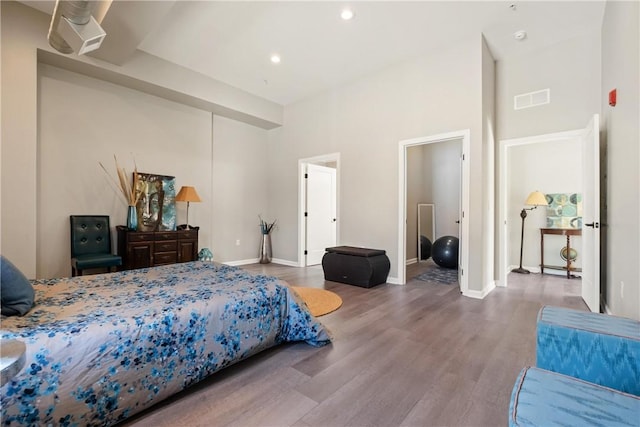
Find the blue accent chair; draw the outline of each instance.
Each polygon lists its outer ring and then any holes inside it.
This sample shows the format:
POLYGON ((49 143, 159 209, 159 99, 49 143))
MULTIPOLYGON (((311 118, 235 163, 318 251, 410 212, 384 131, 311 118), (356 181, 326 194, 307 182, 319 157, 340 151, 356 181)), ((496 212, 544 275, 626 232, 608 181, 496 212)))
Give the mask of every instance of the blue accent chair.
POLYGON ((509 426, 586 425, 619 426, 640 426, 640 321, 602 314, 545 306, 539 312, 537 323, 537 367, 527 367, 521 371, 512 391, 509 413, 509 426))
POLYGON ((640 395, 640 322, 630 319, 603 314, 580 311, 556 307, 546 306, 539 311, 537 323, 537 340, 536 367, 560 373, 586 381, 635 395, 640 395))
POLYGON ((101 215, 95 215, 91 216, 83 215, 70 215, 71 254, 72 276, 82 275, 84 270, 90 269, 107 268, 110 272, 111 269, 122 265, 122 257, 112 254, 111 249, 111 234, 109 216, 101 215))
POLYGON ((509 409, 509 426, 596 426, 619 427, 638 427, 640 423, 640 397, 557 373, 529 366, 521 371, 513 389, 509 409))

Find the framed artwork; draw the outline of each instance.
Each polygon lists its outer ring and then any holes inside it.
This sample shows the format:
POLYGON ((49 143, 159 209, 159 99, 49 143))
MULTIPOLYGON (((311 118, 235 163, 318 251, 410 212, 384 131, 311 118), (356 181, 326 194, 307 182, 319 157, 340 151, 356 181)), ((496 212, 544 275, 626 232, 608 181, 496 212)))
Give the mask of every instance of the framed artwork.
POLYGON ((545 195, 548 204, 547 211, 547 227, 552 228, 573 228, 577 229, 582 227, 582 195, 579 193, 551 193, 545 195))
POLYGON ((176 229, 175 188, 175 177, 171 176, 142 173, 138 173, 139 178, 137 188, 141 195, 136 206, 138 219, 137 231, 172 231, 176 229))

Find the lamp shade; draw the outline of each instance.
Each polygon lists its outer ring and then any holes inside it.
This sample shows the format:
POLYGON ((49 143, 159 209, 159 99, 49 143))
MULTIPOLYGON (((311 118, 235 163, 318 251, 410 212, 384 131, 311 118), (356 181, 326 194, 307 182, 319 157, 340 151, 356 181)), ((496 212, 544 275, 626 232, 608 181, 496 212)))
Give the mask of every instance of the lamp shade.
POLYGON ((188 202, 202 202, 194 187, 192 186, 183 186, 175 197, 175 201, 188 202))
POLYGON ((539 191, 535 191, 530 194, 526 200, 525 204, 527 205, 534 206, 548 206, 548 204, 545 195, 539 191))

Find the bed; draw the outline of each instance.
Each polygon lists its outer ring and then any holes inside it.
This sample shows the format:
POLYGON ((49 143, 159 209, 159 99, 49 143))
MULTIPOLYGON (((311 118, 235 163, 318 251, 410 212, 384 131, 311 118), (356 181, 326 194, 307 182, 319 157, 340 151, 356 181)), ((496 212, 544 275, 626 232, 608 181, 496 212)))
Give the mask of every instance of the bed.
POLYGON ((27 347, 25 368, 1 388, 2 424, 7 425, 113 425, 232 364, 280 343, 302 341, 314 346, 321 346, 330 342, 329 333, 319 321, 310 314, 304 303, 285 283, 274 277, 252 274, 242 269, 210 262, 195 262, 91 276, 33 281, 36 305, 23 317, 2 317, 1 338, 22 340, 27 347))

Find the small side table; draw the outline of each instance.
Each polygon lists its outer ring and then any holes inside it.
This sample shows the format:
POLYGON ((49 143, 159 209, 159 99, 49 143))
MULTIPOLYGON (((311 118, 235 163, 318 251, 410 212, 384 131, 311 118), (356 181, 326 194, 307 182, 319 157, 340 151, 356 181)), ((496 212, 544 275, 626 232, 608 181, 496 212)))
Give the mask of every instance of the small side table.
POLYGON ((571 267, 571 259, 570 252, 571 254, 570 236, 581 236, 581 229, 557 228, 540 228, 541 238, 540 242, 541 248, 541 274, 544 273, 544 268, 557 269, 566 269, 567 273, 567 278, 571 278, 571 271, 582 271, 579 269, 571 267), (566 236, 567 257, 566 262, 566 266, 557 266, 545 265, 544 260, 544 234, 557 235, 562 235, 566 236))
POLYGON ((13 339, 0 339, 0 386, 4 385, 14 377, 25 366, 26 352, 26 347, 23 342, 13 339))

